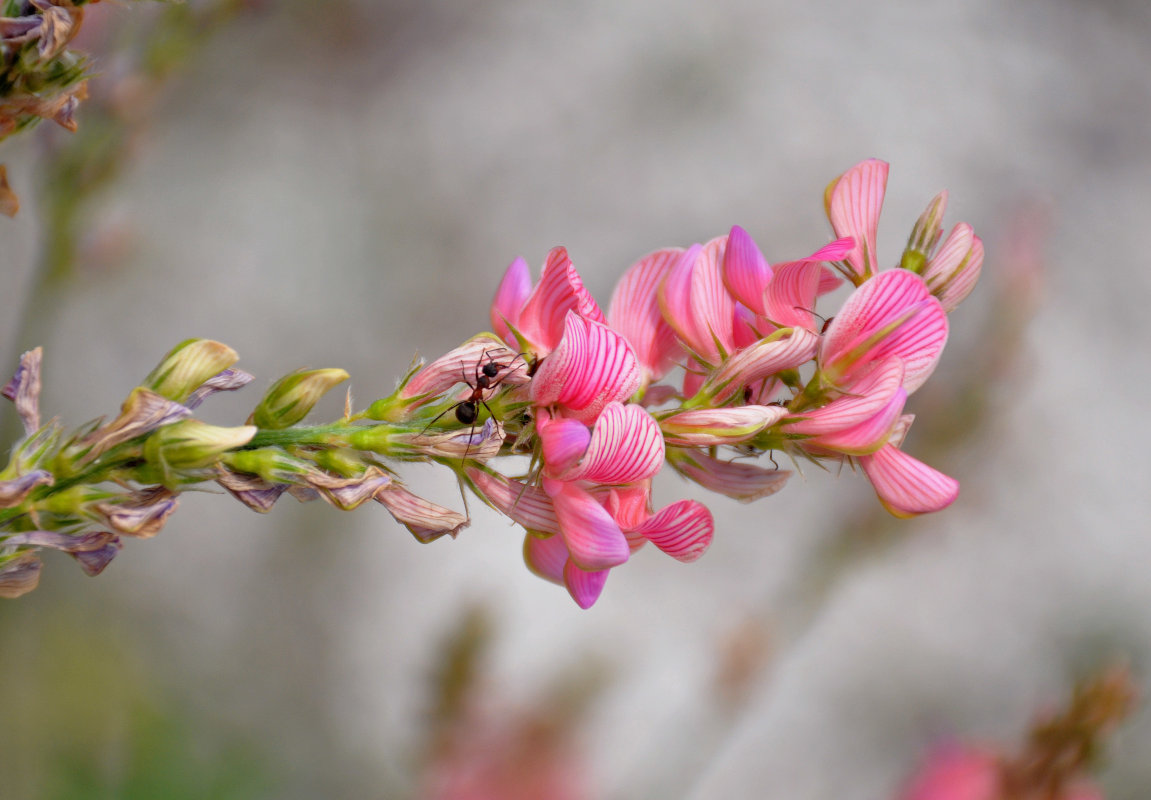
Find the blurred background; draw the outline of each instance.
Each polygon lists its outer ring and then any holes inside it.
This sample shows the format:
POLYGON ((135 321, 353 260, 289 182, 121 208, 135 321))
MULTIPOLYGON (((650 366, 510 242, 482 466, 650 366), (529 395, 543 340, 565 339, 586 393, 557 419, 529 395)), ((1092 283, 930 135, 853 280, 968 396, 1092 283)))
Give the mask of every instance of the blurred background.
MULTIPOLYGON (((934 379, 909 405, 919 417, 906 449, 962 481, 960 500, 943 514, 904 523, 887 516, 861 474, 795 476, 782 493, 750 505, 710 496, 668 474, 656 482, 658 505, 689 495, 709 503, 718 537, 704 560, 686 567, 646 550, 612 576, 600 602, 588 612, 522 567, 520 529, 471 501, 472 525, 457 538, 420 546, 379 507, 347 513, 285 499, 262 517, 224 496, 184 495, 181 509, 155 541, 130 541, 103 576, 87 579, 70 559, 49 556, 38 591, 0 606, 0 775, 11 798, 354 798, 457 797, 444 788, 465 773, 504 798, 889 798, 940 740, 1018 743, 1038 711, 1063 704, 1077 680, 1120 659, 1143 681, 1151 648, 1151 537, 1147 354, 1151 281, 1144 230, 1151 208, 1151 9, 1141 0, 944 3, 586 2, 351 0, 245 3, 190 0, 183 6, 102 3, 89 8, 80 46, 95 54, 97 71, 75 135, 48 126, 0 146, 23 211, 0 224, 0 353, 9 371, 24 348, 45 346, 43 413, 75 424, 112 412, 171 345, 194 335, 228 342, 257 379, 245 392, 211 399, 201 416, 217 424, 239 424, 272 380, 297 367, 345 367, 359 408, 390 390, 416 352, 432 359, 487 326, 488 302, 507 263, 521 254, 538 270, 549 247, 562 243, 601 304, 624 268, 651 249, 709 239, 742 224, 774 262, 804 256, 830 239, 821 201, 826 182, 867 156, 893 164, 878 246, 884 263, 895 263, 914 220, 939 189, 952 193, 946 225, 968 220, 988 245, 982 285, 952 317, 953 340, 934 379)), ((1143 798, 1151 784, 1151 720, 1137 712, 1117 734, 1099 778, 1109 798, 1143 798)), ((459 509, 455 480, 443 470, 414 467, 403 473, 416 491, 459 509)), ((316 417, 338 415, 341 398, 329 398, 316 417)))

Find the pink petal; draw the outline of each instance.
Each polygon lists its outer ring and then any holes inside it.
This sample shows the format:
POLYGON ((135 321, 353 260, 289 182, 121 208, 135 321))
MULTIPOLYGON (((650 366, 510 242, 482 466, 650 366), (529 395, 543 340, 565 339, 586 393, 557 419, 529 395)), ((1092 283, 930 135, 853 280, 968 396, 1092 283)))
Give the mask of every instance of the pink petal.
POLYGON ((467 475, 485 499, 501 512, 526 529, 547 533, 558 533, 561 527, 552 500, 539 488, 476 468, 467 469, 467 475))
POLYGON ((746 405, 736 407, 702 408, 679 413, 663 419, 659 424, 668 444, 684 446, 703 446, 735 444, 751 438, 786 415, 786 409, 778 406, 746 405))
POLYGON ((665 374, 681 350, 674 331, 660 313, 658 289, 683 252, 681 248, 670 248, 656 251, 642 258, 626 271, 613 292, 607 316, 610 325, 624 336, 635 350, 638 359, 651 380, 657 380, 665 374))
POLYGON ((820 275, 820 279, 817 294, 821 296, 833 291, 843 284, 844 280, 827 267, 822 267, 820 275))
POLYGON ((758 318, 749 308, 738 302, 735 307, 735 318, 733 328, 733 340, 736 351, 744 349, 775 330, 775 326, 765 320, 758 318))
POLYGON ((797 261, 776 265, 774 278, 764 293, 765 316, 779 327, 799 327, 818 332, 819 328, 812 313, 815 307, 821 275, 824 268, 816 261, 797 261))
POLYGON ((829 186, 825 201, 828 217, 837 236, 854 238, 855 245, 845 259, 857 276, 866 277, 877 272, 876 253, 877 226, 884 198, 889 166, 886 162, 870 158, 850 169, 829 186))
POLYGON ((525 536, 523 552, 525 562, 530 571, 539 577, 557 584, 563 584, 564 568, 569 559, 569 553, 561 536, 555 535, 543 537, 529 533, 525 536))
POLYGON ((560 419, 548 420, 545 413, 537 422, 537 432, 542 448, 545 467, 550 477, 558 477, 575 466, 587 451, 591 436, 591 432, 585 424, 573 419, 560 419))
POLYGON ((607 494, 606 507, 625 533, 639 527, 651 514, 650 506, 651 480, 645 480, 636 485, 609 489, 607 494))
POLYGON ((433 399, 459 383, 474 382, 478 364, 494 359, 499 362, 508 364, 511 368, 508 373, 501 373, 500 382, 519 383, 527 380, 526 369, 522 359, 516 359, 514 365, 510 356, 514 355, 502 342, 488 334, 480 334, 420 369, 399 391, 400 397, 417 401, 414 405, 433 399))
POLYGON ((588 493, 572 483, 543 478, 544 491, 551 497, 560 526, 560 530, 574 562, 583 569, 591 571, 609 568, 626 562, 630 554, 628 543, 622 532, 607 510, 588 493))
POLYGON ((910 394, 927 380, 938 362, 948 335, 947 315, 938 300, 931 295, 920 277, 904 269, 892 269, 879 274, 856 289, 830 324, 821 344, 820 365, 828 379, 841 388, 849 388, 853 380, 874 362, 897 356, 905 363, 904 386, 910 394))
POLYGON ((956 480, 924 464, 889 444, 884 446, 873 454, 859 457, 859 462, 872 483, 881 502, 893 515, 904 518, 941 510, 953 502, 958 495, 959 485, 956 480))
POLYGON ((832 261, 839 261, 843 259, 854 250, 856 242, 852 237, 844 237, 829 243, 802 260, 807 261, 827 262, 832 261))
POLYGON ((664 318, 684 342, 694 349, 697 341, 703 338, 696 328, 696 317, 692 307, 693 298, 692 294, 694 270, 703 248, 701 244, 694 244, 689 248, 681 253, 657 289, 657 301, 664 318))
POLYGON ((860 456, 873 453, 887 442, 896 424, 899 420, 906 401, 906 391, 900 387, 877 413, 860 424, 803 442, 801 446, 806 449, 821 448, 829 451, 860 456))
POLYGON ((948 746, 933 753, 908 785, 899 795, 899 800, 996 800, 1002 796, 1000 759, 991 750, 954 746, 948 746))
POLYGON ((573 562, 569 560, 564 570, 563 579, 569 593, 581 609, 588 609, 597 601, 605 585, 609 570, 585 571, 573 562))
POLYGON ((705 506, 695 500, 683 500, 668 506, 651 517, 636 530, 661 550, 682 562, 692 562, 701 557, 711 543, 714 532, 714 525, 711 513, 705 506))
POLYGON ((526 260, 517 257, 508 267, 497 289, 490 312, 493 331, 506 342, 515 341, 508 324, 516 325, 526 301, 531 292, 532 286, 530 273, 526 260))
POLYGON ((567 312, 573 311, 580 316, 600 322, 606 321, 599 307, 584 286, 564 247, 556 247, 549 252, 539 283, 523 308, 517 328, 537 346, 539 355, 545 355, 556 347, 564 331, 564 322, 567 312))
POLYGON ((790 471, 774 469, 769 470, 747 461, 724 461, 705 455, 699 451, 671 450, 671 464, 682 474, 705 488, 745 503, 769 496, 781 489, 791 475, 790 471))
POLYGON ((570 311, 565 319, 565 332, 556 350, 543 361, 532 382, 531 389, 533 403, 542 406, 558 405, 571 412, 571 416, 586 422, 592 422, 608 403, 628 398, 638 389, 640 382, 639 366, 631 347, 623 336, 603 324, 581 318, 570 311))
POLYGON ((801 327, 780 330, 754 345, 739 352, 728 360, 710 382, 717 388, 716 400, 722 401, 740 387, 758 382, 783 370, 797 367, 814 357, 821 337, 801 327))
POLYGON ((984 256, 982 240, 975 235, 970 225, 961 223, 955 226, 936 254, 929 262, 923 274, 924 279, 931 292, 940 299, 945 311, 950 312, 971 292, 979 278, 984 256))
POLYGON ((758 314, 764 315, 763 292, 772 278, 772 270, 762 253, 749 234, 739 226, 732 226, 723 260, 723 280, 726 287, 735 299, 758 314))
POLYGON ((650 478, 661 468, 664 456, 664 444, 658 423, 643 407, 612 402, 606 406, 594 426, 585 456, 576 468, 562 477, 566 480, 585 480, 603 484, 630 483, 650 478))
POLYGON ((659 291, 660 308, 665 318, 690 350, 704 361, 712 365, 719 364, 721 349, 730 353, 734 348, 732 328, 734 320, 734 301, 723 283, 722 265, 727 237, 717 237, 701 248, 695 244, 684 253, 669 273, 659 291))
POLYGON ((841 397, 822 407, 800 412, 784 423, 786 433, 816 436, 849 429, 870 419, 886 406, 901 387, 904 373, 902 362, 896 358, 883 362, 863 377, 852 388, 852 394, 841 397))

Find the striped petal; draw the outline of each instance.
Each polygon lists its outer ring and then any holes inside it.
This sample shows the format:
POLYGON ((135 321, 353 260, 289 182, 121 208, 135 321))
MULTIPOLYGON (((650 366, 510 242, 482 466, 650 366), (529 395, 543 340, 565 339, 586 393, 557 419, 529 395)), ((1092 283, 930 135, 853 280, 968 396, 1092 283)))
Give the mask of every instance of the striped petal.
POLYGON ((723 281, 728 290, 735 299, 759 315, 764 315, 763 295, 764 290, 772 279, 773 271, 750 235, 741 226, 732 226, 723 260, 723 281))
POLYGON ((467 469, 467 475, 483 498, 498 510, 526 529, 552 534, 560 532, 560 524, 552 501, 540 488, 475 468, 467 469))
POLYGON ((560 526, 560 532, 575 563, 583 569, 591 571, 606 569, 626 562, 630 554, 626 538, 608 511, 593 497, 584 490, 572 483, 543 478, 544 490, 552 500, 560 526))
POLYGON ((868 419, 857 425, 805 441, 802 445, 805 449, 812 450, 818 448, 828 451, 860 456, 872 453, 887 443, 895 425, 900 419, 906 400, 906 391, 900 386, 883 407, 868 419))
POLYGON ((952 503, 956 499, 959 489, 958 481, 934 469, 888 444, 873 454, 860 457, 859 461, 884 507, 895 516, 905 518, 941 510, 952 503))
POLYGON ((820 274, 820 279, 817 294, 822 296, 835 290, 843 284, 844 280, 829 268, 823 267, 820 274))
POLYGON ((609 570, 586 571, 577 566, 573 561, 569 560, 565 567, 563 577, 564 583, 573 599, 581 609, 588 609, 596 602, 601 594, 607 578, 609 570))
POLYGON ((651 492, 651 480, 645 480, 635 485, 608 489, 606 497, 605 506, 625 533, 636 529, 651 516, 650 502, 651 492))
POLYGON ((799 327, 818 333, 819 327, 812 312, 815 307, 821 275, 824 268, 816 261, 796 261, 776 265, 775 276, 766 289, 762 303, 765 309, 765 316, 779 327, 799 327))
POLYGON ((659 423, 668 444, 683 446, 703 446, 735 444, 751 438, 786 415, 786 409, 778 406, 747 405, 735 407, 705 408, 686 411, 664 419, 659 423))
POLYGON ((904 387, 910 393, 924 383, 937 364, 947 339, 948 325, 946 313, 937 299, 933 298, 920 276, 903 269, 892 269, 879 274, 856 289, 830 324, 821 344, 820 365, 825 375, 833 384, 845 389, 874 362, 898 356, 904 363, 904 387))
POLYGON ((517 257, 508 267, 498 287, 492 303, 490 314, 493 331, 506 342, 515 341, 508 324, 516 326, 525 303, 531 293, 532 285, 529 268, 525 260, 517 257))
POLYGON ((755 383, 782 370, 797 367, 815 356, 820 340, 819 336, 803 328, 782 329, 730 358, 709 382, 717 392, 716 399, 722 401, 741 386, 755 383))
POLYGON ((682 562, 692 562, 701 557, 711 543, 714 533, 714 525, 711 513, 705 506, 695 500, 682 500, 666 507, 651 517, 636 530, 665 553, 682 562))
POLYGON ((684 251, 680 248, 670 248, 656 251, 642 258, 626 271, 613 292, 607 315, 610 326, 621 333, 633 347, 640 365, 646 370, 648 379, 657 380, 665 374, 681 351, 675 332, 660 313, 658 289, 684 251))
POLYGON ((769 496, 781 489, 791 475, 790 471, 764 468, 744 461, 724 461, 694 451, 690 453, 673 449, 671 463, 682 474, 705 488, 745 503, 769 496))
POLYGON ((841 397, 822 407, 802 412, 793 416, 785 424, 785 433, 817 436, 847 430, 872 418, 886 406, 901 388, 904 374, 902 362, 894 358, 879 365, 852 387, 852 394, 841 397))
POLYGON ((878 222, 884 198, 889 167, 888 163, 875 159, 869 159, 848 170, 829 186, 825 194, 825 205, 828 217, 837 236, 854 238, 854 246, 844 259, 858 277, 866 278, 878 271, 876 259, 876 243, 878 222))
POLYGON ((925 269, 923 277, 932 294, 939 298, 945 310, 950 313, 971 292, 979 278, 983 261, 984 251, 982 241, 968 224, 960 223, 953 228, 925 269))
POLYGON ((727 236, 712 239, 706 246, 694 245, 685 252, 673 267, 660 288, 658 299, 665 318, 690 350, 708 364, 718 364, 721 359, 721 352, 731 352, 734 348, 733 335, 734 301, 723 282, 722 266, 727 236))
POLYGON ((664 455, 664 444, 658 423, 643 407, 614 402, 607 405, 595 423, 585 455, 579 465, 562 477, 566 480, 584 480, 604 484, 632 483, 652 477, 662 466, 664 455))
POLYGON ((602 312, 583 284, 571 261, 565 247, 556 247, 549 252, 539 283, 528 299, 520 316, 518 328, 537 348, 537 355, 545 355, 557 346, 564 331, 565 317, 570 310, 581 316, 602 323, 606 321, 602 312))
POLYGON ((638 389, 640 382, 639 366, 633 351, 625 338, 607 326, 569 312, 565 320, 565 332, 557 348, 541 365, 531 384, 533 404, 543 406, 559 406, 568 411, 569 415, 584 422, 592 422, 608 403, 628 398, 638 389))
POLYGON ((565 566, 569 560, 569 553, 562 537, 556 535, 543 537, 529 533, 525 537, 523 551, 525 563, 530 571, 537 576, 554 583, 562 585, 565 566))

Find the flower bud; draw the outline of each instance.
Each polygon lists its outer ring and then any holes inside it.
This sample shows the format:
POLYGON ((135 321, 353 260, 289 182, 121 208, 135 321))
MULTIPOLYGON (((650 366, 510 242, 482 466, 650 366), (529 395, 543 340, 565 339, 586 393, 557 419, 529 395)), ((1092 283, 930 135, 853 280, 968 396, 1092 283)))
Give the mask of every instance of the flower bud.
POLYGON ((11 557, 0 558, 0 598, 13 599, 34 590, 38 584, 42 563, 36 554, 26 550, 11 557))
POLYGON ((277 381, 266 394, 249 418, 249 423, 265 429, 283 429, 298 423, 307 415, 318 400, 333 387, 349 378, 349 374, 341 368, 299 370, 277 381))
POLYGON ((314 469, 309 462, 289 455, 279 448, 269 447, 225 453, 219 460, 231 471, 255 475, 270 483, 301 483, 314 469))
POLYGON ((17 411, 22 421, 27 436, 40 428, 39 405, 39 396, 41 387, 40 370, 42 355, 42 348, 38 347, 23 354, 20 360, 20 364, 12 378, 0 391, 0 395, 14 402, 17 411))
POLYGON ((774 424, 787 413, 787 409, 777 406, 748 405, 728 408, 704 408, 686 411, 661 420, 660 427, 668 444, 687 446, 704 446, 734 444, 748 440, 767 427, 774 424))
POLYGON ((942 233, 942 221, 946 208, 949 193, 945 190, 932 199, 928 206, 916 222, 910 235, 899 266, 921 275, 942 233))
POLYGON ((186 407, 144 387, 136 387, 122 405, 121 414, 109 424, 99 427, 80 441, 79 446, 86 449, 83 459, 91 459, 118 445, 183 419, 191 413, 186 407))
POLYGON ((177 423, 165 426, 152 435, 145 444, 144 453, 149 464, 161 471, 161 481, 167 486, 172 478, 169 470, 192 470, 210 466, 219 460, 222 454, 247 444, 258 431, 255 426, 222 427, 210 425, 195 419, 187 419, 177 423))
POLYGON ((141 385, 171 400, 182 403, 202 384, 223 370, 233 365, 238 359, 238 354, 229 347, 216 341, 201 339, 189 339, 175 347, 146 378, 141 385))

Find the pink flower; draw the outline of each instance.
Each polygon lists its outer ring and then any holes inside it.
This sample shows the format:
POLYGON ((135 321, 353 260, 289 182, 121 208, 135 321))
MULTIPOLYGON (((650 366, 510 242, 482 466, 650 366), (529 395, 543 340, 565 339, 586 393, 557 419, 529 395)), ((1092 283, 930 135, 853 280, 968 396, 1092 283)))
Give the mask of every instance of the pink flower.
POLYGON ((564 332, 564 322, 567 312, 572 311, 581 317, 601 323, 607 323, 603 313, 583 284, 564 247, 556 247, 550 251, 542 271, 540 282, 533 291, 526 262, 518 258, 509 266, 497 290, 491 309, 491 320, 495 331, 506 343, 518 342, 521 347, 543 357, 557 346, 564 332))
POLYGON ((933 199, 916 223, 899 265, 921 275, 934 295, 939 298, 946 311, 951 312, 970 292, 979 278, 984 254, 982 242, 968 223, 958 223, 940 246, 939 241, 942 234, 942 219, 947 206, 948 193, 943 191, 933 199))
POLYGON ((857 286, 878 271, 876 248, 878 222, 884 198, 889 168, 888 163, 875 159, 869 159, 853 167, 833 181, 825 191, 825 209, 837 237, 854 239, 854 248, 843 258, 857 286))
POLYGON ((642 258, 625 271, 613 293, 607 314, 608 323, 627 340, 633 348, 643 372, 642 385, 661 378, 683 353, 672 326, 662 317, 658 297, 659 288, 684 251, 680 248, 669 248, 656 251, 642 258))
POLYGON ((640 386, 640 370, 634 351, 623 336, 605 324, 579 316, 568 310, 563 320, 563 333, 550 355, 542 362, 531 383, 530 391, 532 404, 538 407, 554 407, 561 413, 586 423, 592 422, 609 403, 624 400, 632 396, 640 386))
POLYGON ((998 757, 988 750, 950 746, 933 753, 919 772, 899 796, 899 800, 997 800, 1001 799, 1000 768, 998 757))
POLYGON ((681 254, 658 288, 658 302, 664 318, 675 331, 683 345, 702 363, 715 366, 734 350, 735 301, 724 285, 722 270, 727 236, 720 236, 703 246, 696 244, 681 254))

